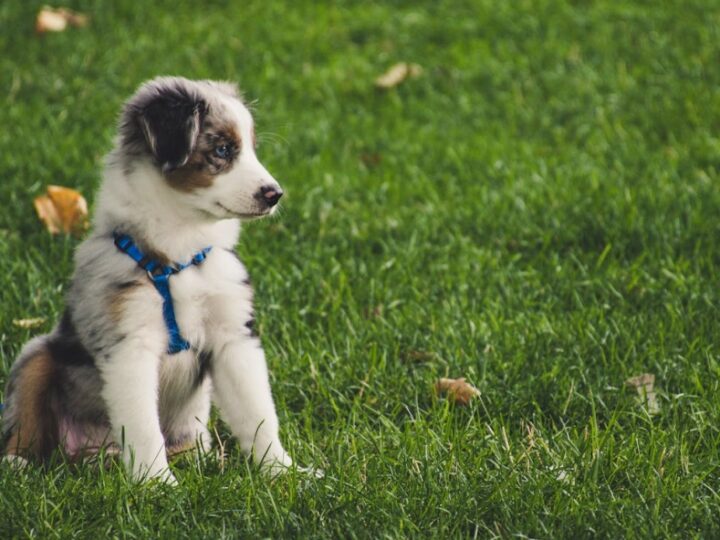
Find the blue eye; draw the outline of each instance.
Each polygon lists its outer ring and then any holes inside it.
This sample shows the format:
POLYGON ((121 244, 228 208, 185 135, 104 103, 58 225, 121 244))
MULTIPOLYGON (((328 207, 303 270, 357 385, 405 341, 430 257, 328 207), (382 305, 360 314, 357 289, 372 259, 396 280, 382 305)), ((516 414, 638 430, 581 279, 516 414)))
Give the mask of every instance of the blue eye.
POLYGON ((215 155, 220 158, 223 159, 227 159, 230 157, 231 153, 231 149, 229 145, 225 144, 217 147, 214 150, 215 155))

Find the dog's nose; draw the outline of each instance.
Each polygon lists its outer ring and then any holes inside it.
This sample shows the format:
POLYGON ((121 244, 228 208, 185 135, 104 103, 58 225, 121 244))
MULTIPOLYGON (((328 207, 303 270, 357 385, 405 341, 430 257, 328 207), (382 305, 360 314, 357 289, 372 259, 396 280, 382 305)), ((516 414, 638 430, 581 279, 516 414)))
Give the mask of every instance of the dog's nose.
POLYGON ((275 206, 283 195, 283 191, 277 186, 264 186, 260 188, 260 192, 262 200, 270 207, 275 206))

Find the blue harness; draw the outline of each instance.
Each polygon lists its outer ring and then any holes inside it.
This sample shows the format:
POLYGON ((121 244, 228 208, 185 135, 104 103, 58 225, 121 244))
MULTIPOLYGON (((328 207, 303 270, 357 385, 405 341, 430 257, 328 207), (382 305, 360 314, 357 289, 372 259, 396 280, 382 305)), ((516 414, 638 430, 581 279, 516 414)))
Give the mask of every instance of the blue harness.
POLYGON ((205 259, 212 246, 205 248, 199 252, 186 264, 176 263, 172 265, 163 265, 145 255, 135 244, 129 235, 114 233, 114 241, 116 246, 134 260, 142 269, 146 270, 148 276, 163 299, 163 316, 169 336, 168 353, 175 354, 190 348, 189 342, 182 337, 175 316, 172 298, 169 286, 169 277, 193 265, 200 265, 205 259))

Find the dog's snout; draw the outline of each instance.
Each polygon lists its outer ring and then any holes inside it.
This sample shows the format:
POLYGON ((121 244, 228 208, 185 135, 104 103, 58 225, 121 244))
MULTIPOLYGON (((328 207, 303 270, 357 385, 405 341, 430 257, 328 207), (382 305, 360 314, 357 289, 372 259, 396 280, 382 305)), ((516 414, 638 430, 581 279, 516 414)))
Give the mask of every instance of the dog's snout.
POLYGON ((271 207, 276 205, 279 201, 283 194, 282 190, 279 186, 267 185, 260 188, 260 197, 267 205, 271 207))

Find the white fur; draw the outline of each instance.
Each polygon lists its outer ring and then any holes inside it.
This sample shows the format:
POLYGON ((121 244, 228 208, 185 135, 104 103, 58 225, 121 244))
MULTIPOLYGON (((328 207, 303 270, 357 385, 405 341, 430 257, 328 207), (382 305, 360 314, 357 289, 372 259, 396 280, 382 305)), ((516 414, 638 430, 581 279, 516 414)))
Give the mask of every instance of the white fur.
MULTIPOLYGON (((148 161, 135 163, 131 173, 124 170, 117 155, 110 155, 98 200, 94 223, 97 233, 109 232, 120 222, 142 232, 144 239, 174 261, 185 262, 205 246, 214 246, 202 265, 189 268, 169 278, 176 317, 183 336, 196 348, 213 351, 211 381, 196 389, 192 389, 193 353, 189 351, 170 356, 165 353, 168 336, 160 311, 161 299, 154 291, 140 290, 126 301, 120 331, 134 337, 124 341, 100 367, 105 385, 103 392, 116 441, 123 446, 123 458, 135 478, 157 477, 175 483, 167 464, 163 431, 192 429, 203 447, 209 447, 207 428, 211 391, 221 412, 243 449, 265 464, 286 467, 292 464, 279 439, 277 418, 269 384, 265 358, 259 340, 249 336, 245 324, 252 314, 251 290, 241 282, 248 277, 245 269, 231 253, 239 236, 239 220, 233 216, 254 213, 255 193, 264 185, 280 186, 258 160, 251 144, 244 144, 239 157, 231 170, 215 178, 213 186, 186 193, 172 189, 155 166, 148 161), (217 202, 222 203, 230 212, 223 210, 217 202)), ((252 141, 252 119, 249 112, 238 100, 218 95, 245 141, 252 141)))

